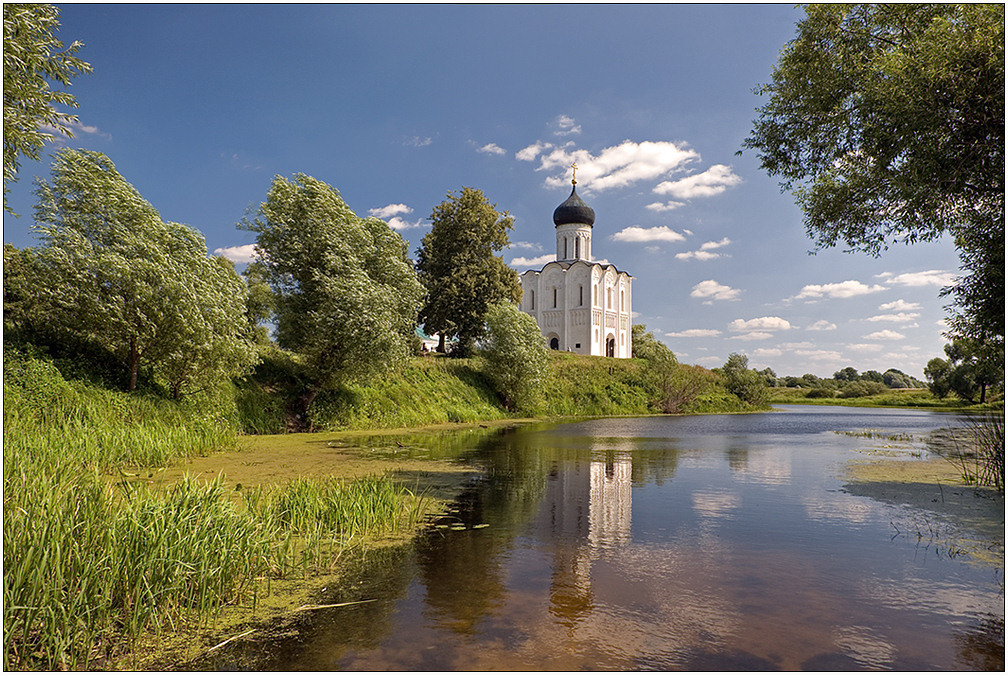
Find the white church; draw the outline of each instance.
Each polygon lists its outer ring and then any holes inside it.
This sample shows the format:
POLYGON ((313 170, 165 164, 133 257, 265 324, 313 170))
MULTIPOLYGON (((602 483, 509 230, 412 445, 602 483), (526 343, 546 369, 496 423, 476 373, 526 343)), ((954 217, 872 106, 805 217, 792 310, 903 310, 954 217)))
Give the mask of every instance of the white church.
POLYGON ((581 354, 622 358, 631 358, 631 276, 613 265, 592 260, 592 231, 595 218, 594 210, 576 194, 576 164, 570 196, 554 210, 553 218, 556 229, 556 259, 547 263, 541 270, 528 270, 520 276, 523 292, 522 309, 536 319, 549 348, 581 354))

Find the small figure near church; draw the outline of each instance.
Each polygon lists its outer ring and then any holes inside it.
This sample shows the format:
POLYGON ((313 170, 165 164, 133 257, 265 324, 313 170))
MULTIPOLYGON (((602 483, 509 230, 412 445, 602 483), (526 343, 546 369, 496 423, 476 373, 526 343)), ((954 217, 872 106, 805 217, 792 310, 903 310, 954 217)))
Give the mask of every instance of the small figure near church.
POLYGON ((575 163, 570 197, 555 209, 553 216, 557 246, 556 260, 548 262, 540 271, 528 270, 520 276, 523 291, 522 310, 535 318, 550 348, 579 354, 626 358, 631 358, 631 276, 613 265, 591 261, 591 238, 595 212, 576 193, 576 165, 575 163))

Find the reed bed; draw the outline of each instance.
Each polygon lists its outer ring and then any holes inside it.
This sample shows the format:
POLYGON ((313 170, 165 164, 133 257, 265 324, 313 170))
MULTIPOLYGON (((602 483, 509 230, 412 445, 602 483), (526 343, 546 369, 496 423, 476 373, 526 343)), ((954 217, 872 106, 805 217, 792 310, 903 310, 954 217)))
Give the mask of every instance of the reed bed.
POLYGON ((263 583, 272 577, 330 568, 350 541, 417 525, 424 501, 386 475, 351 483, 327 480, 296 480, 289 484, 236 493, 223 487, 220 479, 209 482, 188 477, 173 485, 114 484, 108 477, 127 466, 157 467, 189 455, 235 444, 235 431, 211 408, 202 410, 64 381, 52 365, 40 360, 5 359, 4 398, 4 669, 94 669, 112 664, 144 635, 209 622, 225 604, 256 604, 263 583))
POLYGON ((1005 488, 1005 416, 1003 410, 988 410, 981 414, 963 416, 964 427, 953 431, 951 438, 955 449, 950 456, 950 460, 958 468, 965 483, 973 485, 991 487, 1003 492, 1005 488))

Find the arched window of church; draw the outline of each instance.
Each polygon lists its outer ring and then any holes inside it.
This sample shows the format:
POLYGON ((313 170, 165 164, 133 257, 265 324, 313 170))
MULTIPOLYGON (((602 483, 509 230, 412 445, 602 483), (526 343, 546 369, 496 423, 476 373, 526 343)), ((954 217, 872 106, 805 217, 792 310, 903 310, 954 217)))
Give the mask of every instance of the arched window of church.
POLYGON ((530 294, 530 309, 533 310, 535 309, 535 291, 531 289, 530 294))
POLYGON ((575 241, 575 258, 580 259, 581 255, 580 254, 580 247, 581 241, 578 237, 575 241))
POLYGON ((568 257, 568 240, 565 236, 564 239, 564 259, 566 260, 568 257))
POLYGON ((583 306, 583 285, 579 285, 579 306, 583 306))
POLYGON ((622 289, 620 292, 620 306, 619 308, 621 312, 625 311, 624 300, 624 292, 622 289))
POLYGON ((611 289, 607 289, 607 307, 608 309, 612 309, 612 289, 610 288, 611 289))
POLYGON ((553 307, 556 308, 557 306, 557 290, 555 287, 553 290, 553 307))

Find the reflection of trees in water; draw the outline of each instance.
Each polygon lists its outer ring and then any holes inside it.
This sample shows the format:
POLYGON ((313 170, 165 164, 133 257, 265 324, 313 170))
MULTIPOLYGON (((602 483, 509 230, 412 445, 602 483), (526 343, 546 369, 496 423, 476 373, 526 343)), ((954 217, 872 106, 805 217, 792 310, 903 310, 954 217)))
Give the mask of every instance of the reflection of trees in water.
POLYGON ((1005 671, 1005 661, 1004 617, 989 615, 982 620, 980 624, 967 631, 956 633, 953 637, 956 647, 957 654, 961 665, 970 670, 987 671, 1005 671))

